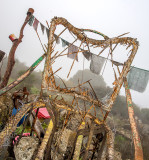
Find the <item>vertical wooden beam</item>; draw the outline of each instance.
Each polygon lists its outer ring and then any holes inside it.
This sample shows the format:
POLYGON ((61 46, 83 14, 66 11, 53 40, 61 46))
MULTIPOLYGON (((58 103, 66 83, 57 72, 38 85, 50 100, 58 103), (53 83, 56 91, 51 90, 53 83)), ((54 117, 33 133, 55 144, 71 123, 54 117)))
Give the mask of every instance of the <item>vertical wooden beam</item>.
POLYGON ((26 19, 25 20, 21 28, 19 38, 14 41, 13 42, 11 49, 9 53, 8 59, 7 66, 3 79, 0 85, 0 89, 4 88, 7 84, 12 71, 15 63, 15 53, 17 48, 22 41, 24 35, 23 34, 24 29, 26 25, 28 22, 28 21, 34 12, 34 10, 30 8, 27 13, 26 19))
POLYGON ((111 129, 105 124, 105 128, 107 133, 106 134, 107 137, 106 138, 107 144, 106 142, 107 146, 107 159, 110 160, 114 160, 114 135, 111 129))
POLYGON ((117 96, 119 93, 123 83, 123 77, 126 77, 129 71, 130 67, 137 52, 138 48, 138 46, 137 41, 133 40, 132 43, 133 45, 132 46, 133 48, 131 53, 129 57, 126 62, 125 62, 121 73, 118 79, 117 83, 113 89, 114 89, 114 90, 111 96, 107 101, 107 105, 106 105, 109 110, 110 111, 107 111, 104 117, 104 121, 105 121, 107 117, 111 110, 115 100, 116 100, 117 96))
POLYGON ((54 36, 54 32, 56 28, 56 25, 54 20, 52 20, 49 31, 48 45, 47 54, 45 63, 43 75, 42 82, 42 91, 40 92, 43 92, 43 89, 48 89, 49 87, 52 88, 56 88, 55 81, 52 68, 51 63, 51 56, 53 49, 52 50, 54 36), (49 78, 49 74, 53 75, 49 78))
POLYGON ((135 160, 143 160, 143 152, 141 143, 139 135, 137 128, 136 123, 134 116, 134 111, 132 103, 132 100, 130 92, 128 85, 128 83, 126 77, 124 79, 125 91, 127 103, 128 109, 128 113, 131 127, 133 140, 135 149, 135 160))
POLYGON ((38 150, 37 156, 36 156, 35 160, 43 160, 46 147, 50 137, 52 133, 53 127, 53 122, 54 121, 50 120, 48 127, 45 134, 44 139, 43 139, 41 144, 38 150))
MULTIPOLYGON (((83 136, 84 135, 79 135, 77 139, 77 140, 74 153, 73 160, 79 160, 81 147, 82 146, 83 136)), ((85 128, 85 122, 83 121, 80 126, 79 129, 80 130, 85 128)))
POLYGON ((107 147, 106 141, 107 139, 107 135, 105 131, 105 134, 103 138, 102 143, 100 147, 100 151, 99 149, 98 154, 97 160, 101 160, 101 159, 106 157, 107 147))
POLYGON ((94 132, 93 134, 94 130, 94 126, 95 126, 93 122, 92 123, 90 128, 90 132, 88 138, 87 146, 85 152, 85 156, 84 154, 83 160, 86 160, 88 156, 89 148, 92 141, 93 136, 94 132))

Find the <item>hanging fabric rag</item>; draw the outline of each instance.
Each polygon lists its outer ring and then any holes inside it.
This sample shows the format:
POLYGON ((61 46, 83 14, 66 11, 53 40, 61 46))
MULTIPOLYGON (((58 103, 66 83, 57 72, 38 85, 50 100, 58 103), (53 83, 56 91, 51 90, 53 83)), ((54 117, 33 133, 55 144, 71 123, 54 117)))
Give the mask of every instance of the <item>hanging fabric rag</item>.
POLYGON ((89 61, 90 59, 91 61, 91 53, 87 51, 83 52, 84 57, 89 61))
POLYGON ((43 34, 44 34, 45 26, 41 23, 40 22, 41 29, 43 34))
POLYGON ((69 44, 70 43, 65 40, 61 38, 62 43, 62 47, 65 47, 67 45, 68 47, 69 44))
POLYGON ((47 27, 46 30, 47 37, 49 40, 49 29, 47 27))
POLYGON ((98 74, 99 74, 105 61, 105 59, 101 57, 94 54, 91 54, 91 58, 90 69, 93 73, 98 74))
POLYGON ((32 26, 34 21, 35 17, 32 15, 29 20, 28 23, 31 27, 32 26))
POLYGON ((128 86, 129 88, 142 93, 143 92, 144 92, 147 86, 149 78, 149 72, 145 70, 133 67, 132 67, 128 74, 128 86))
POLYGON ((0 50, 0 63, 4 57, 6 53, 0 50))
POLYGON ((57 44, 60 44, 60 39, 55 33, 54 35, 55 39, 57 44))
POLYGON ((77 58, 76 55, 77 55, 78 49, 78 47, 74 45, 69 45, 68 50, 67 58, 68 57, 72 59, 75 59, 75 56, 76 58, 76 61, 78 61, 78 55, 77 58))
POLYGON ((35 19, 33 24, 33 28, 35 29, 36 32, 38 27, 39 22, 35 17, 35 19))

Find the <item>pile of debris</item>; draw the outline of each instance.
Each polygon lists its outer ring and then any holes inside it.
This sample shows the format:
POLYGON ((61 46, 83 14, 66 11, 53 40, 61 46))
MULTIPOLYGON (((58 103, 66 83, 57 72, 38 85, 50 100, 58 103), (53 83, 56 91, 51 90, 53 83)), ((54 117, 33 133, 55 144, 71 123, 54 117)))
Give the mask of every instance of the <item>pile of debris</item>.
MULTIPOLYGON (((118 153, 114 151, 114 135, 106 121, 118 94, 119 93, 123 83, 125 84, 126 95, 127 99, 131 128, 133 132, 133 138, 135 146, 135 159, 141 160, 143 156, 140 140, 136 127, 132 103, 126 77, 130 69, 130 67, 138 48, 138 42, 134 39, 130 37, 122 37, 121 36, 110 38, 99 32, 93 30, 79 29, 70 24, 66 19, 62 18, 54 17, 51 22, 48 42, 48 46, 44 47, 42 46, 45 52, 25 73, 16 80, 7 86, 6 80, 0 86, 0 95, 2 95, 17 85, 33 72, 33 71, 45 57, 46 58, 42 81, 41 94, 34 101, 28 102, 28 93, 25 87, 22 91, 23 97, 18 97, 17 93, 13 95, 15 98, 14 104, 18 111, 13 114, 9 119, 3 130, 0 132, 0 152, 7 138, 8 140, 15 131, 18 125, 22 124, 23 128, 17 140, 14 145, 14 150, 16 159, 34 159, 39 160, 44 159, 63 160, 61 159, 74 160, 79 160, 80 158, 84 160, 89 159, 98 159, 96 160, 107 159, 111 160, 116 159, 116 155, 121 159, 118 153), (68 87, 62 88, 56 86, 54 74, 60 70, 61 68, 54 72, 53 73, 52 65, 57 58, 66 55, 62 54, 67 48, 58 54, 58 52, 54 53, 54 49, 55 43, 58 37, 54 36, 56 26, 61 24, 66 28, 58 35, 60 36, 67 28, 69 32, 77 37, 75 41, 77 40, 81 42, 80 46, 77 52, 71 53, 76 55, 72 58, 74 59, 69 71, 68 77, 71 71, 78 54, 86 51, 80 48, 83 44, 88 48, 87 53, 90 54, 90 47, 101 48, 100 54, 107 48, 109 47, 109 54, 111 57, 112 67, 115 66, 114 72, 115 77, 113 92, 108 96, 104 102, 99 100, 89 80, 75 87, 67 88, 68 87), (118 44, 127 46, 127 48, 132 47, 131 52, 126 62, 122 64, 123 68, 121 70, 118 63, 113 63, 113 52, 118 44), (39 108, 45 108, 48 110, 50 117, 46 130, 44 130, 38 118, 39 108), (89 32, 97 34, 103 37, 105 40, 97 40, 88 38, 84 32, 89 32), (21 137, 29 121, 30 123, 30 135, 33 137, 21 137), (90 87, 90 89, 86 89, 82 86, 87 83, 90 87), (26 97, 26 103, 21 104, 20 100, 24 100, 26 97), (98 114, 96 113, 96 109, 98 110, 98 114), (35 114, 34 109, 37 109, 35 114), (21 122, 23 118, 24 123, 21 122), (113 49, 112 45, 115 45, 113 49), (115 72, 116 68, 118 72, 115 72), (34 133, 36 138, 34 138, 34 133)), ((23 38, 23 29, 28 22, 35 20, 33 26, 37 34, 37 27, 39 22, 37 20, 33 15, 33 9, 29 9, 26 19, 21 29, 19 38, 14 40, 11 52, 14 55, 15 50, 23 38)), ((12 68, 14 66, 9 66, 8 69, 12 68)))

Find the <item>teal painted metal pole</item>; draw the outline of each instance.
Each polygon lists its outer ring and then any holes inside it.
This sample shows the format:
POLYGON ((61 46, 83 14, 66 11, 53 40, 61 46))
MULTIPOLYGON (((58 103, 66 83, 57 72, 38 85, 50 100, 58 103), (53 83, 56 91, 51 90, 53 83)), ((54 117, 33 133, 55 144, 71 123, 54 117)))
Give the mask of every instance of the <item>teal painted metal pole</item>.
POLYGON ((16 80, 12 82, 12 83, 0 90, 0 95, 2 95, 8 91, 16 86, 21 82, 33 72, 35 68, 39 65, 44 58, 45 58, 46 54, 44 54, 39 58, 37 59, 27 71, 16 80))

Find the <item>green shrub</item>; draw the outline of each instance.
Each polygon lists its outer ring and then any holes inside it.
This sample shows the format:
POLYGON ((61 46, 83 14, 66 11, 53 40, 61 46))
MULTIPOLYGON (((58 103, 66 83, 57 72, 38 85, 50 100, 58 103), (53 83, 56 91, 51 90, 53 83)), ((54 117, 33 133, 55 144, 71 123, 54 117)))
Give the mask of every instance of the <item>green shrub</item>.
POLYGON ((119 135, 118 134, 115 138, 115 142, 116 144, 120 143, 124 143, 126 140, 123 136, 119 135))
POLYGON ((40 90, 38 88, 34 87, 32 87, 31 90, 31 94, 39 94, 40 92, 40 90))

